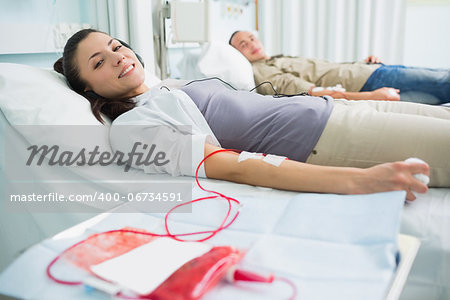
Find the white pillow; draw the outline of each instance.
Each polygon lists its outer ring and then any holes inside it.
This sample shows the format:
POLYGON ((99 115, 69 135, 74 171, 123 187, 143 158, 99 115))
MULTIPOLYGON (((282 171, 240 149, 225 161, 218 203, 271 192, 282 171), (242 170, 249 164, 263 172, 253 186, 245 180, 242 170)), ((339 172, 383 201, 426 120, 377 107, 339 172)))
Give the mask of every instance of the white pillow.
POLYGON ((85 147, 91 148, 96 145, 105 150, 110 149, 108 134, 110 128, 101 124, 94 116, 91 110, 89 101, 69 88, 64 76, 52 70, 47 70, 20 64, 0 63, 0 107, 9 123, 27 139, 30 144, 60 145, 61 149, 75 151, 85 147), (90 126, 78 126, 80 125, 92 125, 90 126))
POLYGON ((25 65, 6 63, 0 63, 0 108, 11 125, 96 125, 101 123, 94 116, 91 111, 89 101, 69 88, 67 84, 64 76, 52 70, 47 70, 25 65))
MULTIPOLYGON (((26 65, 6 63, 0 63, 0 108, 11 125, 98 125, 102 124, 93 116, 89 101, 69 88, 63 75, 51 70, 42 69, 26 65)), ((162 81, 157 77, 146 70, 145 70, 145 83, 150 87, 158 84, 162 81)), ((107 124, 108 120, 104 118, 107 124)))
POLYGON ((217 77, 229 83, 234 87, 241 90, 249 90, 255 87, 253 72, 251 64, 240 52, 230 45, 226 43, 217 41, 213 41, 205 46, 198 64, 201 73, 202 73, 207 77, 217 77))

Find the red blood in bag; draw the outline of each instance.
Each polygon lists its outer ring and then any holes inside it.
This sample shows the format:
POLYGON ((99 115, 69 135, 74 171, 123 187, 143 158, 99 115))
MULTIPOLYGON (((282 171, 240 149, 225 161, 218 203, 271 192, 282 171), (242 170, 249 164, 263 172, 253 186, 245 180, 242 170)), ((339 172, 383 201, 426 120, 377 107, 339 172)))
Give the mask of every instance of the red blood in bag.
MULTIPOLYGON (((229 246, 219 246, 213 248, 208 252, 187 262, 172 274, 152 292, 147 295, 140 295, 137 299, 168 300, 196 300, 201 298, 204 294, 221 280, 229 269, 240 261, 245 253, 239 250, 229 246)), ((85 240, 82 244, 64 253, 61 257, 83 269, 90 271, 90 266, 114 258, 155 239, 155 236, 133 232, 124 232, 119 231, 106 234, 94 235, 85 240)), ((122 229, 147 233, 144 229, 124 228, 122 229)))
MULTIPOLYGON (((61 256, 63 258, 81 268, 90 271, 90 266, 95 265, 121 255, 149 242, 155 238, 154 236, 142 234, 138 234, 131 232, 122 232, 114 232, 102 235, 94 235, 88 238, 83 244, 68 251, 61 256)), ((124 230, 136 231, 146 233, 146 231, 141 229, 137 229, 129 227, 125 227, 124 230)))
POLYGON ((144 299, 161 300, 194 300, 199 299, 222 278, 230 267, 238 263, 241 258, 243 257, 244 253, 232 247, 226 246, 214 247, 208 252, 201 256, 191 260, 183 265, 150 294, 140 297, 144 299))

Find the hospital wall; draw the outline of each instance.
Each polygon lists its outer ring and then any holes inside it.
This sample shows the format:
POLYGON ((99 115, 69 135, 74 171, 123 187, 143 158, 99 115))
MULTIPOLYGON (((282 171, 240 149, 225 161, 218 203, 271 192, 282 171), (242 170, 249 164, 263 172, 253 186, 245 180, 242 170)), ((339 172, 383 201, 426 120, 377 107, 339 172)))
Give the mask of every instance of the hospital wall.
MULTIPOLYGON (((93 27, 97 27, 97 21, 92 14, 92 0, 63 1, 59 0, 22 0, 18 1, 0 0, 0 25, 1 29, 0 36, 0 62, 9 62, 22 63, 41 67, 50 68, 55 60, 61 56, 61 49, 57 49, 51 45, 54 32, 54 27, 60 24, 89 24, 93 27)), ((450 40, 448 32, 450 25, 450 0, 429 0, 425 1, 409 0, 407 5, 403 55, 401 63, 407 65, 450 68, 450 40)), ((169 64, 173 67, 189 47, 179 46, 170 50, 169 64)), ((151 0, 156 4, 160 0, 151 0)), ((158 23, 154 20, 153 25, 158 23)))
POLYGON ((450 35, 449 31, 450 27, 450 1, 446 0, 440 1, 426 0, 428 1, 409 1, 407 8, 405 32, 404 51, 403 64, 407 65, 428 67, 437 68, 450 68, 450 35))
POLYGON ((92 4, 90 0, 65 1, 47 0, 24 0, 18 1, 0 0, 0 26, 1 30, 0 35, 0 62, 6 62, 21 63, 46 68, 51 68, 54 61, 61 56, 62 47, 60 46, 61 42, 55 39, 56 35, 64 37, 64 30, 73 31, 82 26, 82 24, 94 26, 96 25, 95 17, 91 14, 90 8, 92 4))

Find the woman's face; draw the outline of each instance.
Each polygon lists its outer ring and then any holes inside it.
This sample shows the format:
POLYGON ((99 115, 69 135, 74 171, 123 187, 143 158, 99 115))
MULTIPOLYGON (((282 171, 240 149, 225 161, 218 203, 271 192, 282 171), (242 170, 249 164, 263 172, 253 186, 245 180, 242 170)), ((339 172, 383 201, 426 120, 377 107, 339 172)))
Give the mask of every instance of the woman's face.
POLYGON ((118 41, 103 33, 95 32, 89 34, 86 38, 79 43, 75 58, 81 77, 87 84, 85 91, 92 91, 105 98, 112 99, 129 98, 143 93, 148 89, 144 83, 145 76, 143 67, 132 50, 124 46, 118 41))

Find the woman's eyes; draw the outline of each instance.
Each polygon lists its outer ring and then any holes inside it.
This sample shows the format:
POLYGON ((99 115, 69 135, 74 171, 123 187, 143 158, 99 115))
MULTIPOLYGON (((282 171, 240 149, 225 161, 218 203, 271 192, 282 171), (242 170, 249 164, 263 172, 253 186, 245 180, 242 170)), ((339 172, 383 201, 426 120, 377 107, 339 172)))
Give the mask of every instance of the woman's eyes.
MULTIPOLYGON (((94 69, 96 69, 102 64, 104 60, 102 60, 104 59, 100 60, 95 64, 94 69)), ((118 51, 122 46, 123 45, 117 45, 119 46, 115 46, 113 49, 114 52, 118 51)))
POLYGON ((94 69, 98 68, 103 62, 103 60, 99 60, 95 65, 94 69))

